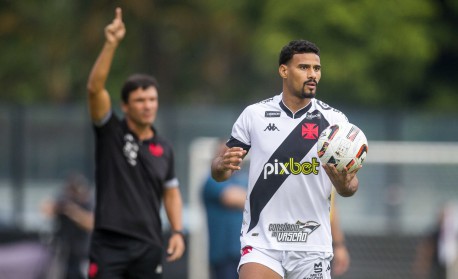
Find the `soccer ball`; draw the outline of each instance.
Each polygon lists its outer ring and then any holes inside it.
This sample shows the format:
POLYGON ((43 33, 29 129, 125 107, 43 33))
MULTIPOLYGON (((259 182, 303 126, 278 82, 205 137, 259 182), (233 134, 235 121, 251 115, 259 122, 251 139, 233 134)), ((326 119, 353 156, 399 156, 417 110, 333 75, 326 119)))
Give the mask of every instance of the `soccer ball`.
POLYGON ((359 167, 365 159, 368 151, 368 145, 366 137, 363 132, 356 125, 346 122, 340 122, 327 127, 320 135, 317 144, 318 157, 323 164, 329 163, 334 164, 337 170, 341 171, 346 167, 349 172, 359 167))

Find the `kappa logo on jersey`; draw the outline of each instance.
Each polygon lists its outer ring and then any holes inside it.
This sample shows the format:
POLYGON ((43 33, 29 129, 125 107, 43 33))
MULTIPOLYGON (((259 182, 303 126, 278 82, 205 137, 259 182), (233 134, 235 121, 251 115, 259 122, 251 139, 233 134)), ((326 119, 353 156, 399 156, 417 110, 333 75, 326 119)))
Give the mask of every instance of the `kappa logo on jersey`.
POLYGON ((126 134, 124 137, 125 145, 124 143, 123 150, 124 156, 125 156, 127 160, 130 165, 135 166, 137 163, 137 159, 138 155, 139 147, 133 136, 130 134, 126 134))
POLYGON ((161 157, 163 155, 164 151, 163 147, 159 144, 157 144, 151 143, 149 146, 149 150, 152 155, 156 157, 161 157))
POLYGON ((274 123, 269 123, 268 125, 264 130, 264 131, 268 130, 269 131, 280 131, 275 125, 274 123))
POLYGON ((314 221, 308 221, 304 223, 299 221, 294 224, 283 223, 275 224, 270 224, 268 228, 269 231, 272 232, 271 235, 274 239, 275 237, 278 242, 307 242, 308 236, 318 228, 320 224, 314 221))
POLYGON ((280 111, 265 111, 265 117, 267 118, 280 117, 281 113, 280 111))
POLYGON ((318 139, 319 135, 319 125, 314 123, 304 123, 302 126, 302 137, 305 139, 310 139, 314 140, 318 139))
POLYGON ((316 175, 319 173, 318 168, 320 164, 319 160, 315 157, 313 157, 311 162, 304 162, 302 163, 294 161, 294 158, 289 158, 289 162, 280 162, 276 158, 273 163, 266 163, 264 166, 263 175, 265 180, 270 175, 287 175, 291 174, 296 175, 302 174, 307 175, 312 174, 316 175))

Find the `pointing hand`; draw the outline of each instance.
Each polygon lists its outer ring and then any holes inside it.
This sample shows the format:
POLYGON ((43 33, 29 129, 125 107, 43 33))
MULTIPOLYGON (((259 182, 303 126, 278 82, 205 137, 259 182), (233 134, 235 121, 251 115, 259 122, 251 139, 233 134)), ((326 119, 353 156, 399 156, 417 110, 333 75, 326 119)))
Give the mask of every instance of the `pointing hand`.
POLYGON ((115 13, 115 17, 112 22, 108 25, 107 25, 105 29, 105 33, 106 41, 110 43, 117 44, 124 38, 126 31, 126 29, 123 21, 122 20, 122 12, 121 8, 117 7, 115 13))

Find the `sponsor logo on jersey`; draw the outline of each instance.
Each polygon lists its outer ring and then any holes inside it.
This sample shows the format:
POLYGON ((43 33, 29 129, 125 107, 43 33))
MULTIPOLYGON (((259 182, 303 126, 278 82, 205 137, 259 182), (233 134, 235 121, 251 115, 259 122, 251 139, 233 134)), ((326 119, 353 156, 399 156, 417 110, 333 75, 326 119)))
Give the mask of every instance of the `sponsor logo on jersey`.
POLYGON ((303 278, 304 279, 324 279, 323 274, 321 273, 317 274, 315 273, 303 278))
POLYGON ((315 263, 314 266, 314 272, 316 273, 320 273, 324 270, 323 269, 321 261, 320 263, 315 263))
POLYGON ((317 157, 313 157, 311 162, 304 162, 300 163, 295 161, 294 158, 289 158, 289 161, 285 162, 281 162, 277 159, 274 160, 274 163, 265 163, 263 170, 263 176, 265 180, 270 175, 287 175, 291 174, 296 175, 302 174, 307 175, 312 174, 316 175, 319 173, 318 168, 321 165, 317 157))
POLYGON ((319 125, 314 123, 304 123, 302 126, 302 137, 305 139, 317 140, 319 136, 319 125))
POLYGON ((320 263, 314 263, 313 269, 314 267, 314 273, 307 276, 302 279, 322 279, 324 278, 323 273, 323 266, 322 262, 318 262, 320 263))
POLYGON ((135 166, 137 163, 137 159, 138 155, 139 147, 133 136, 131 134, 127 134, 125 135, 124 136, 124 140, 125 142, 123 147, 123 151, 125 158, 126 156, 127 161, 130 165, 135 166))
POLYGON ((321 113, 316 113, 318 114, 307 112, 305 116, 305 119, 310 120, 315 119, 313 118, 321 119, 322 115, 321 113))
POLYGON ((266 99, 259 102, 259 104, 263 104, 273 101, 273 97, 266 99))
POLYGON ((304 223, 299 221, 294 224, 282 223, 277 223, 269 224, 268 230, 271 232, 271 236, 279 242, 307 242, 307 237, 321 225, 314 221, 308 221, 304 223))
POLYGON ((280 131, 277 126, 273 123, 269 123, 268 125, 264 130, 264 131, 268 130, 269 131, 280 131))
POLYGON ((265 117, 268 118, 276 117, 280 117, 281 113, 280 111, 265 111, 265 117))

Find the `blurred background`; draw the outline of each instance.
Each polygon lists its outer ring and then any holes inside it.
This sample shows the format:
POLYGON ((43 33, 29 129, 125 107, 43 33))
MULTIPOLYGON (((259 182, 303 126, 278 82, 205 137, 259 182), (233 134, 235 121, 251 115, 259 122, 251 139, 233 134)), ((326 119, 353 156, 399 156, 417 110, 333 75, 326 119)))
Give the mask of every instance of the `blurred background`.
MULTIPOLYGON (((369 141, 368 162, 360 173, 360 189, 354 197, 337 201, 352 260, 349 271, 342 278, 365 279, 422 278, 416 272, 415 262, 424 238, 436 230, 442 211, 457 199, 458 128, 454 121, 458 116, 458 2, 453 0, 353 1, 305 0, 158 1, 144 0, 115 1, 27 0, 0 0, 0 241, 0 279, 9 279, 2 270, 2 262, 11 269, 15 262, 25 263, 24 253, 35 266, 28 278, 45 278, 46 254, 53 228, 52 220, 46 217, 41 208, 44 201, 58 195, 69 173, 80 172, 93 188, 93 136, 86 106, 86 79, 103 43, 103 28, 113 19, 115 6, 122 7, 127 34, 117 53, 107 85, 116 109, 119 105, 119 90, 125 78, 132 72, 144 72, 156 76, 159 81, 160 107, 156 127, 174 144, 177 170, 185 202, 185 218, 190 246, 184 259, 166 269, 166 278, 206 278, 205 254, 192 244, 194 238, 205 230, 197 194, 203 183, 201 173, 209 170, 208 160, 194 161, 195 151, 205 152, 201 137, 229 137, 232 125, 245 106, 280 93, 281 81, 277 74, 279 49, 291 40, 301 38, 315 42, 321 49, 322 76, 317 98, 346 113, 349 119, 364 131, 369 141), (34 252, 10 254, 23 242, 34 252), (192 262, 193 254, 203 259, 192 262), (371 155, 372 141, 376 151, 371 155)), ((457 278, 457 273, 449 272, 449 278, 457 278)))

